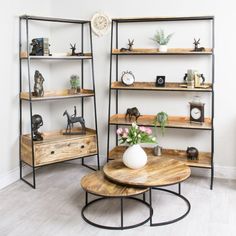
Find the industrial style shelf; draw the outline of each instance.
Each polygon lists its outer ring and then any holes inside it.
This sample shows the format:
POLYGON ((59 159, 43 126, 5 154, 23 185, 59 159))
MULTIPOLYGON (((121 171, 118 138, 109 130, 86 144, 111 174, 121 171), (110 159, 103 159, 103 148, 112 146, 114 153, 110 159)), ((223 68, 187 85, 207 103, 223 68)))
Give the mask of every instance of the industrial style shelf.
MULTIPOLYGON (((53 91, 45 91, 43 97, 39 97, 31 96, 31 100, 34 101, 38 101, 53 100, 64 99, 75 98, 92 97, 94 96, 94 91, 92 90, 85 89, 81 89, 80 93, 76 94, 70 94, 69 89, 63 89, 65 90, 53 91)), ((21 92, 20 97, 23 100, 30 101, 30 96, 29 92, 21 92)))
MULTIPOLYGON (((211 153, 207 152, 200 152, 199 155, 199 159, 197 160, 188 160, 187 157, 186 152, 185 150, 167 149, 163 149, 162 152, 162 157, 167 158, 176 159, 174 160, 182 161, 187 165, 192 167, 207 168, 211 168, 211 153)), ((109 159, 112 160, 118 159, 122 158, 124 152, 127 148, 127 146, 116 146, 116 147, 112 149, 109 153, 109 159)), ((144 149, 147 154, 148 157, 155 157, 153 153, 153 148, 146 148, 148 147, 144 148, 144 149)))
MULTIPOLYGON (((65 130, 52 132, 47 132, 43 133, 43 141, 33 141, 35 154, 34 159, 34 165, 32 158, 31 134, 23 135, 21 136, 22 148, 21 153, 22 157, 22 161, 23 161, 29 165, 37 167, 50 164, 74 159, 81 158, 88 156, 97 155, 97 149, 96 140, 97 138, 95 130, 86 128, 86 134, 82 135, 62 135, 65 130)), ((74 129, 74 131, 82 131, 79 129, 74 129)))
MULTIPOLYGON (((117 156, 121 158, 124 151, 124 147, 119 147, 119 141, 117 133, 115 136, 115 143, 116 147, 110 151, 110 132, 113 125, 116 129, 121 126, 130 126, 133 120, 126 120, 124 114, 119 114, 119 99, 121 95, 123 96, 127 95, 128 91, 146 91, 176 93, 174 92, 191 93, 206 93, 209 95, 211 111, 209 115, 211 117, 205 117, 205 121, 203 124, 191 123, 190 124, 189 117, 183 116, 169 116, 169 120, 166 126, 167 128, 182 129, 187 129, 199 131, 209 131, 210 135, 210 152, 200 152, 199 160, 188 160, 186 156, 186 151, 169 149, 164 151, 162 156, 175 159, 180 160, 192 167, 200 167, 210 169, 211 173, 211 177, 210 188, 213 189, 214 171, 214 89, 215 73, 214 75, 215 63, 214 47, 215 43, 215 35, 214 28, 215 20, 214 16, 181 16, 177 17, 148 17, 126 18, 116 18, 112 19, 111 30, 110 65, 109 92, 108 125, 107 152, 108 160, 117 156), (149 56, 174 56, 173 58, 179 57, 184 60, 188 60, 189 58, 194 59, 198 56, 201 60, 205 56, 209 57, 210 63, 210 69, 211 73, 209 82, 205 83, 198 87, 190 88, 183 82, 182 83, 167 81, 166 82, 164 87, 156 87, 154 82, 145 81, 149 78, 144 78, 139 82, 135 82, 129 86, 124 85, 119 77, 120 73, 120 60, 125 60, 127 68, 127 59, 132 63, 132 56, 138 56, 135 58, 144 61, 149 56), (126 27, 138 27, 140 31, 144 24, 138 24, 140 23, 161 22, 184 22, 186 21, 190 22, 193 21, 202 23, 203 22, 209 23, 209 34, 211 43, 206 47, 204 51, 193 51, 193 48, 169 48, 166 53, 161 52, 156 48, 137 48, 133 47, 131 51, 126 50, 120 51, 121 45, 119 45, 120 35, 120 31, 123 25, 126 27), (113 104, 116 109, 111 109, 113 104), (122 92, 120 91, 127 91, 126 93, 122 92), (113 110, 114 114, 110 114, 113 110)), ((154 127, 154 119, 157 117, 153 115, 142 115, 137 119, 137 124, 143 126, 154 127)), ((153 148, 146 148, 145 150, 150 157, 152 154, 153 148)), ((158 111, 152 111, 152 113, 158 113, 158 111)))
POLYGON ((160 91, 167 91, 194 92, 212 92, 212 84, 208 83, 207 83, 203 85, 198 88, 188 88, 182 83, 171 82, 167 82, 165 85, 165 87, 156 87, 154 82, 134 82, 134 84, 130 86, 127 86, 123 84, 123 83, 119 81, 112 82, 111 89, 116 90, 141 90, 160 91))
POLYGON ((21 56, 21 59, 26 60, 28 59, 33 60, 85 60, 92 59, 92 57, 91 53, 87 53, 85 54, 83 55, 85 56, 28 56, 30 57, 25 56, 21 56))
POLYGON ((138 49, 135 48, 131 51, 125 51, 123 52, 119 50, 121 49, 113 49, 112 51, 112 55, 212 55, 212 49, 208 48, 205 49, 205 51, 199 52, 194 52, 192 48, 169 48, 167 52, 159 52, 159 50, 155 48, 156 49, 138 49))
MULTIPOLYGON (((211 130, 212 128, 211 122, 211 118, 205 118, 205 122, 202 124, 190 123, 189 118, 190 117, 178 116, 169 116, 168 119, 168 123, 166 124, 166 128, 188 129, 205 130, 211 130)), ((133 121, 134 123, 136 119, 132 119, 130 122, 129 119, 125 119, 125 114, 116 114, 112 116, 111 116, 109 124, 112 125, 131 125, 133 121)), ((142 115, 136 120, 137 124, 143 126, 154 127, 154 120, 156 119, 156 115, 142 115)), ((158 128, 161 125, 157 125, 158 128)))
POLYGON ((19 94, 20 114, 20 138, 19 142, 20 164, 20 179, 32 187, 36 189, 36 168, 50 164, 76 159, 82 158, 82 165, 94 170, 94 168, 85 164, 85 157, 96 156, 97 168, 100 169, 97 123, 96 97, 95 90, 95 82, 93 56, 92 31, 90 21, 66 19, 47 17, 42 17, 25 15, 20 17, 19 32, 20 32, 19 43, 20 84, 19 94), (73 135, 63 134, 66 131, 46 132, 42 133, 43 141, 34 141, 35 132, 32 121, 35 102, 42 102, 54 100, 76 99, 80 106, 79 116, 83 118, 86 116, 84 108, 86 104, 84 99, 91 96, 93 103, 93 109, 92 114, 94 119, 89 119, 95 123, 90 125, 95 129, 86 128, 86 134, 83 134, 79 128, 71 130, 75 133, 73 135), (62 54, 58 53, 51 56, 30 56, 29 21, 40 21, 49 22, 77 24, 80 44, 80 49, 83 56, 65 56, 68 54, 62 54), (67 61, 76 61, 80 69, 80 92, 75 94, 69 89, 64 88, 54 91, 44 91, 44 95, 40 97, 33 96, 33 91, 31 69, 32 60, 36 64, 40 61, 59 63, 67 61), (23 126, 25 117, 23 106, 23 101, 29 102, 29 126, 31 134, 23 134, 23 126), (84 89, 85 65, 84 60, 89 60, 89 68, 91 72, 91 89, 84 89), (23 165, 25 164, 32 167, 32 181, 25 177, 23 173, 23 165), (23 91, 24 74, 26 74, 28 91, 23 91), (26 41, 22 43, 22 25, 25 27, 26 41), (85 40, 88 40, 88 48, 85 54, 85 40), (26 48, 21 48, 24 43, 26 43, 26 48), (88 37, 84 34, 88 31, 88 37))

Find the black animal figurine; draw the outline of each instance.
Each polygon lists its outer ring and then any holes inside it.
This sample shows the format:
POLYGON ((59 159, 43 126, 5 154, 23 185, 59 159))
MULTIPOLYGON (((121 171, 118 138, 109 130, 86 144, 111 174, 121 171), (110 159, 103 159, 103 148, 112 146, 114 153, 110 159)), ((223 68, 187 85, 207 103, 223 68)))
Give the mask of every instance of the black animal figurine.
POLYGON ((205 51, 205 48, 204 47, 200 47, 199 49, 198 45, 200 44, 200 37, 197 41, 194 37, 194 44, 193 42, 194 46, 194 50, 191 51, 200 52, 205 51))
POLYGON ((74 113, 73 115, 69 115, 69 114, 66 109, 64 113, 63 112, 63 116, 67 115, 67 126, 66 131, 62 134, 67 135, 73 135, 86 134, 86 132, 85 121, 83 117, 78 117, 77 114, 77 110, 75 105, 74 108, 74 113), (72 129, 75 123, 79 123, 78 122, 81 124, 81 131, 79 132, 73 132, 72 129))
POLYGON ((125 119, 126 121, 127 119, 127 115, 130 122, 132 118, 132 116, 134 116, 136 121, 137 121, 137 119, 141 116, 139 110, 138 111, 137 107, 132 107, 134 108, 128 108, 126 112, 125 119))
POLYGON ((83 53, 79 52, 78 53, 74 52, 76 51, 76 42, 74 45, 70 44, 71 48, 70 47, 71 51, 72 49, 71 56, 83 56, 83 53))
POLYGON ((43 50, 43 41, 36 38, 34 39, 32 39, 32 41, 30 45, 32 46, 32 50, 30 54, 32 56, 42 56, 44 55, 43 50))
POLYGON ((198 148, 192 147, 188 147, 186 151, 187 155, 187 159, 192 160, 198 160, 198 157, 199 153, 197 149, 198 148))
POLYGON ((44 78, 41 73, 37 70, 36 69, 34 76, 34 93, 33 91, 32 95, 38 97, 43 97, 44 95, 44 91, 43 86, 44 78))
POLYGON ((38 114, 36 114, 32 116, 32 123, 33 139, 35 141, 42 141, 43 139, 42 135, 38 130, 42 125, 43 127, 43 121, 42 117, 38 114))
POLYGON ((128 40, 128 46, 130 47, 126 48, 121 48, 120 51, 122 52, 129 51, 133 51, 134 39, 131 41, 129 38, 128 40))

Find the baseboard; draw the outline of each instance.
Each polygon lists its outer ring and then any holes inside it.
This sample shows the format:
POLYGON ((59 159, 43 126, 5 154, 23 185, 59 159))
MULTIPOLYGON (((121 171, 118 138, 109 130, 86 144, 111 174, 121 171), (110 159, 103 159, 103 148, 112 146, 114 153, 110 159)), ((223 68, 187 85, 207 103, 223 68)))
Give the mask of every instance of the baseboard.
MULTIPOLYGON (((215 166, 215 178, 232 179, 236 179, 236 167, 219 166, 215 166)), ((5 174, 0 176, 0 189, 1 189, 19 180, 19 167, 9 171, 5 174)), ((200 169, 196 168, 192 168, 192 174, 195 176, 199 176, 210 177, 210 170, 200 169)), ((27 174, 31 171, 24 170, 25 174, 27 174)), ((100 159, 105 160, 105 156, 100 159)), ((100 163, 102 164, 102 165, 106 163, 104 162, 100 163)))
POLYGON ((0 176, 0 189, 1 189, 17 181, 18 179, 19 181, 20 170, 19 172, 19 167, 18 167, 14 169, 9 171, 5 174, 0 176))

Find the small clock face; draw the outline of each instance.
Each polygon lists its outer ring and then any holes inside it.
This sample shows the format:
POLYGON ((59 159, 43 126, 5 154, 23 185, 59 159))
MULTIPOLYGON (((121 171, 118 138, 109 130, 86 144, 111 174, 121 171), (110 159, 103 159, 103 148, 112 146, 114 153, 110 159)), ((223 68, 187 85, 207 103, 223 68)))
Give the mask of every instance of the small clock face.
POLYGON ((163 84, 164 81, 163 78, 159 78, 158 81, 159 84, 163 84))
POLYGON ((133 84, 135 80, 135 78, 133 74, 131 73, 133 72, 123 72, 121 79, 121 80, 125 85, 129 86, 133 84))
POLYGON ((195 107, 195 109, 194 107, 191 111, 191 115, 193 119, 198 120, 200 119, 201 115, 201 110, 200 109, 195 107))

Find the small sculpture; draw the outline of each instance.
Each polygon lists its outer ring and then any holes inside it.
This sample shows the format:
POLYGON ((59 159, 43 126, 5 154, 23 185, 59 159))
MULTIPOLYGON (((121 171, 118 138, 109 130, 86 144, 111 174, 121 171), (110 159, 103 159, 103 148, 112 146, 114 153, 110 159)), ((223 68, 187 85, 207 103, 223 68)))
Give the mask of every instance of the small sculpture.
POLYGON ((36 114, 32 116, 32 123, 33 139, 35 141, 42 141, 43 139, 42 135, 38 130, 42 125, 43 127, 43 121, 42 117, 38 114, 36 114))
POLYGON ((129 38, 128 40, 128 46, 130 47, 126 48, 121 48, 120 51, 122 52, 129 51, 133 51, 134 39, 131 41, 129 38))
POLYGON ((162 147, 158 145, 157 144, 154 148, 154 155, 157 156, 161 156, 162 154, 162 147))
POLYGON ((129 119, 130 122, 132 118, 132 116, 134 116, 136 121, 137 121, 137 119, 141 116, 139 110, 138 111, 137 107, 132 107, 134 108, 128 108, 126 112, 125 119, 126 121, 127 119, 127 115, 129 119))
POLYGON ((187 159, 190 160, 198 160, 198 156, 199 152, 198 152, 197 148, 193 147, 188 147, 186 151, 187 155, 187 159))
POLYGON ((76 94, 80 92, 80 77, 77 75, 71 75, 70 79, 71 91, 72 94, 76 94))
POLYGON ((32 46, 32 50, 30 54, 32 56, 43 56, 43 42, 36 38, 34 39, 32 39, 32 41, 30 45, 32 46))
POLYGON ((37 70, 36 69, 34 76, 34 93, 33 91, 32 95, 38 97, 43 97, 44 95, 44 91, 43 86, 44 78, 41 73, 37 70))
POLYGON ((200 44, 200 37, 197 41, 194 37, 194 44, 193 42, 194 46, 194 50, 191 51, 200 52, 205 51, 205 48, 204 47, 200 47, 199 49, 198 45, 200 44))
POLYGON ((76 53, 75 50, 76 52, 76 42, 74 45, 70 44, 71 48, 70 47, 71 51, 72 49, 71 56, 83 56, 83 53, 81 52, 76 53))
POLYGON ((86 134, 86 132, 85 121, 83 117, 78 117, 77 114, 77 110, 75 105, 74 108, 74 113, 73 115, 69 115, 69 114, 66 109, 65 112, 64 111, 63 116, 67 115, 67 126, 66 131, 62 134, 67 135, 79 135, 86 134), (75 123, 79 123, 78 122, 81 124, 81 128, 82 128, 81 132, 72 132, 72 129, 75 123))

